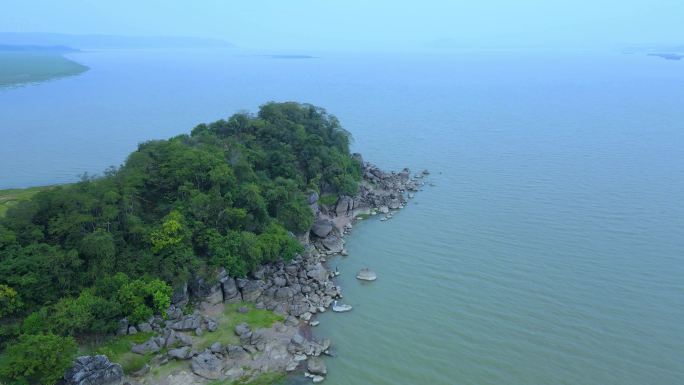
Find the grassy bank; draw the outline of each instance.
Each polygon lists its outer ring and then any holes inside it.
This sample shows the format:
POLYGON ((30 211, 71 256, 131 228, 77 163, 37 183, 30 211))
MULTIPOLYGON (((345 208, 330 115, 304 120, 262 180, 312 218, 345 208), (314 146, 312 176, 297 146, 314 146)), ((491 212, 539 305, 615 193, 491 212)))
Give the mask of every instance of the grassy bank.
POLYGON ((247 323, 252 329, 265 328, 269 328, 277 321, 284 321, 284 317, 271 311, 255 309, 253 304, 249 303, 239 303, 227 305, 223 311, 217 315, 212 315, 218 323, 218 328, 215 332, 207 333, 195 338, 195 347, 199 350, 206 348, 215 342, 220 342, 223 346, 240 343, 234 332, 235 326, 242 323, 247 323), (250 310, 245 313, 238 312, 239 307, 245 307, 250 310))
POLYGON ((34 187, 22 189, 12 189, 0 190, 0 217, 4 216, 4 215, 8 208, 12 206, 21 201, 30 199, 34 195, 39 192, 44 191, 53 187, 54 186, 40 186, 38 187, 34 187))

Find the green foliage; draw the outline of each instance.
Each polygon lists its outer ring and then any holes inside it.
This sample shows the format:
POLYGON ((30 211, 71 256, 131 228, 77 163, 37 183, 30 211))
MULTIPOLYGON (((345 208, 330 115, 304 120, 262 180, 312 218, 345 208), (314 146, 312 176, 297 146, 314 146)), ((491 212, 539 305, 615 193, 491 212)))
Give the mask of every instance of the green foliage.
POLYGON ((23 305, 19 296, 17 292, 12 288, 6 285, 0 284, 0 318, 5 318, 3 317, 9 316, 17 312, 23 305))
MULTIPOLYGON (((318 191, 326 198, 355 193, 361 176, 360 166, 349 154, 350 137, 335 117, 314 106, 295 103, 269 103, 261 107, 257 115, 239 113, 228 119, 196 126, 190 134, 140 144, 121 167, 108 169, 101 178, 85 176, 78 183, 34 191, 30 198, 12 204, 0 221, 0 300, 7 303, 2 309, 0 325, 11 321, 21 326, 23 333, 53 333, 61 336, 104 333, 114 330, 116 319, 126 316, 134 324, 164 311, 170 302, 170 285, 185 281, 194 274, 225 267, 232 276, 244 276, 264 263, 291 258, 302 250, 294 235, 308 231, 314 219, 304 192, 318 191)), ((16 326, 3 332, 3 343, 16 336, 16 326)))
POLYGON ((331 206, 336 204, 339 198, 337 195, 333 194, 323 194, 319 199, 319 203, 320 205, 331 206))
POLYGON ((114 331, 117 326, 117 320, 121 315, 121 306, 118 302, 108 300, 93 294, 91 290, 84 290, 77 298, 64 298, 51 307, 51 311, 50 323, 52 331, 61 335, 77 335, 87 333, 105 333, 114 331))
POLYGON ((141 279, 125 282, 119 289, 117 295, 117 300, 121 305, 124 314, 128 316, 130 322, 135 324, 146 321, 156 313, 165 315, 165 311, 170 305, 170 299, 172 292, 172 288, 166 283, 158 279, 147 280, 141 279))
POLYGON ((165 217, 163 222, 159 228, 152 231, 150 235, 152 246, 152 251, 156 253, 167 248, 175 247, 181 243, 184 238, 182 220, 182 215, 177 211, 173 211, 165 217))
POLYGON ((76 342, 70 337, 62 337, 51 334, 39 335, 22 335, 16 344, 10 345, 0 357, 0 380, 7 385, 21 385, 36 384, 53 385, 62 378, 65 372, 70 366, 77 352, 76 342))

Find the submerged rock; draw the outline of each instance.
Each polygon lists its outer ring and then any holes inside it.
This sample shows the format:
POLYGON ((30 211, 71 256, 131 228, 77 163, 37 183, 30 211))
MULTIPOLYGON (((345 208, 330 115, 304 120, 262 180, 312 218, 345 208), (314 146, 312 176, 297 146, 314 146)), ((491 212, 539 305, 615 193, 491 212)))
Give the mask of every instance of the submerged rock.
POLYGON ((359 271, 356 276, 357 279, 367 281, 374 281, 378 278, 375 272, 367 268, 364 268, 359 271))

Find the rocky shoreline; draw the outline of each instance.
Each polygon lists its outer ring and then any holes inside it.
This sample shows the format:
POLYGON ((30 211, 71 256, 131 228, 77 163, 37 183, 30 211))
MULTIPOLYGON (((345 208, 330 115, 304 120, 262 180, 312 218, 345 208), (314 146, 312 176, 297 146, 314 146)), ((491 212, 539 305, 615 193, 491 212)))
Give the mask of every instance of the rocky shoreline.
MULTIPOLYGON (((316 315, 328 311, 335 302, 342 299, 342 291, 334 282, 335 273, 326 266, 327 258, 334 255, 346 255, 344 236, 350 232, 355 221, 368 216, 381 215, 381 220, 389 220, 395 211, 403 208, 416 191, 424 185, 423 178, 430 173, 426 170, 412 177, 408 168, 398 172, 385 172, 362 159, 360 154, 353 154, 362 164, 363 179, 356 197, 342 196, 332 205, 321 204, 317 193, 310 194, 309 203, 316 219, 310 231, 298 237, 306 250, 291 261, 267 265, 252 273, 249 278, 232 278, 223 269, 213 281, 196 278, 175 293, 166 320, 158 316, 143 324, 129 325, 125 319, 121 321, 118 334, 123 335, 141 332, 154 332, 155 336, 133 347, 131 352, 142 355, 154 355, 153 360, 139 371, 125 376, 120 365, 112 363, 104 356, 81 356, 64 378, 67 385, 108 385, 112 384, 149 385, 179 385, 206 384, 212 381, 246 381, 264 374, 276 372, 289 373, 301 371, 315 383, 323 382, 328 371, 320 355, 332 355, 330 340, 313 338, 310 328, 319 324, 316 315), (246 322, 236 325, 232 331, 240 342, 226 345, 216 342, 207 347, 200 347, 197 340, 206 333, 217 333, 222 321, 217 317, 224 313, 226 306, 243 302, 252 303, 255 310, 268 310, 282 316, 282 322, 275 322, 271 328, 252 329, 246 322), (151 366, 162 367, 173 361, 188 361, 187 370, 177 370, 161 378, 154 378, 150 374, 151 366), (191 301, 196 303, 194 313, 184 315, 182 309, 191 301)), ((249 308, 241 306, 236 312, 250 312, 249 308)))

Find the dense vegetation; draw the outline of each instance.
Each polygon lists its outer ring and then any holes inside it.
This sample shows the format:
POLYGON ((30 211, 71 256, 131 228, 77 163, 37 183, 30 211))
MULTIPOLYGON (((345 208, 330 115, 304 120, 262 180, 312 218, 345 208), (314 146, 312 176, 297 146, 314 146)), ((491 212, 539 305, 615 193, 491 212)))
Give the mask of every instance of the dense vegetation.
MULTIPOLYGON (((307 232, 314 218, 306 197, 313 191, 327 195, 352 194, 357 190, 361 167, 349 154, 350 137, 335 118, 319 108, 293 103, 270 103, 261 107, 257 116, 243 113, 209 124, 197 125, 190 134, 140 144, 119 169, 108 169, 102 177, 84 177, 81 182, 49 189, 11 207, 0 221, 0 345, 6 349, 0 360, 0 380, 9 383, 53 383, 53 377, 34 378, 18 374, 7 366, 18 367, 29 358, 53 353, 56 345, 65 351, 61 356, 68 355, 73 338, 110 333, 116 329, 118 319, 127 317, 133 322, 140 322, 168 307, 173 287, 198 274, 207 274, 223 266, 232 276, 242 276, 264 263, 294 255, 302 249, 293 234, 307 232), (30 339, 42 339, 47 342, 36 345, 30 339)), ((55 373, 63 370, 63 361, 45 361, 40 365, 52 365, 55 373)))

